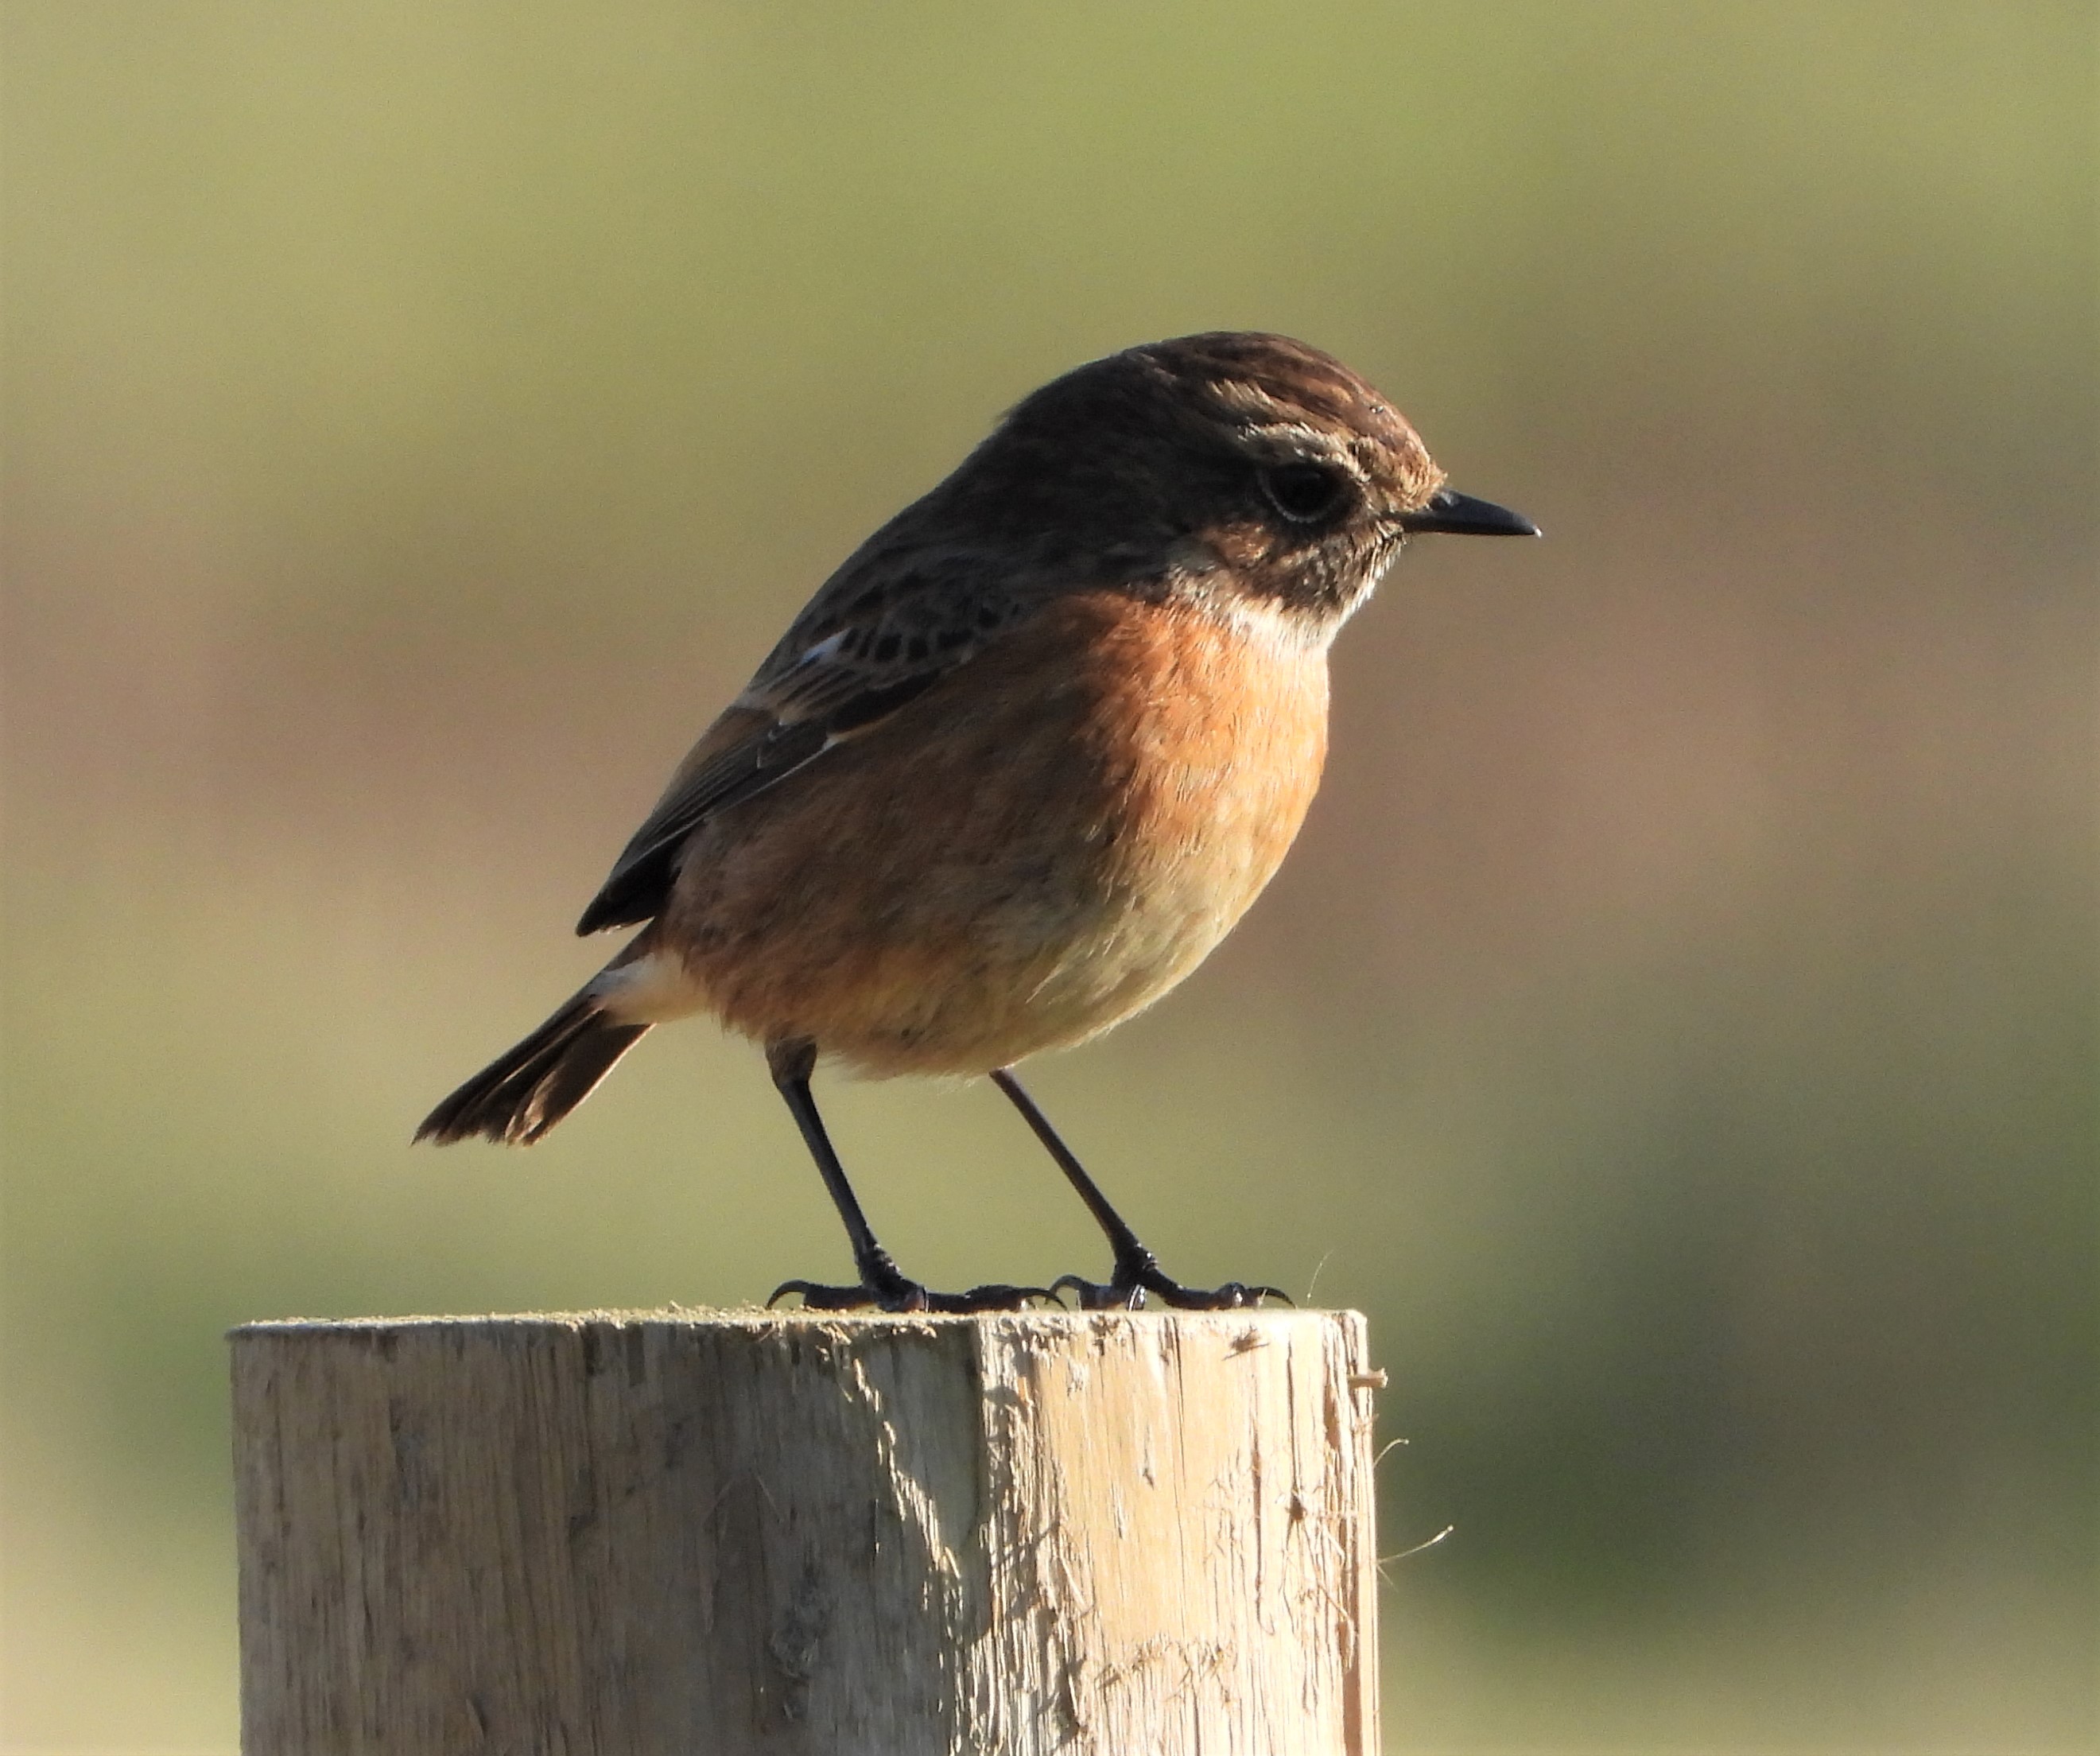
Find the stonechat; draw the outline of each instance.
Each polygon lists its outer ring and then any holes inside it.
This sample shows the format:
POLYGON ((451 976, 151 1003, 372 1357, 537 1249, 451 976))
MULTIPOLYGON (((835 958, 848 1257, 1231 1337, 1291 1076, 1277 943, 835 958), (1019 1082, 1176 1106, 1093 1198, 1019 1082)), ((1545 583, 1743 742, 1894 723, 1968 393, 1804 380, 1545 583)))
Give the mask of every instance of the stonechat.
POLYGON ((955 1311, 1014 1307, 1035 1290, 995 1286, 935 1294, 902 1274, 866 1219, 814 1105, 810 1077, 821 1055, 869 1074, 990 1075, 1055 1159, 1109 1239, 1114 1266, 1105 1282, 1063 1277, 1083 1306, 1219 1308, 1255 1303, 1273 1287, 1187 1288, 1165 1274, 1015 1079, 1015 1063, 1091 1039, 1154 1002, 1200 964, 1268 882, 1298 831, 1321 775, 1326 740, 1329 644, 1413 532, 1537 536, 1528 519, 1452 490, 1410 426, 1367 383, 1321 351, 1279 336, 1219 332, 1140 346, 1076 368, 1021 401, 947 479, 873 534, 818 590, 744 689, 699 739, 582 916, 578 932, 641 928, 604 969, 531 1035, 440 1103, 416 1137, 532 1143, 571 1112, 652 1026, 704 1011, 760 1044, 851 1239, 856 1284, 786 1283, 810 1308, 955 1311))

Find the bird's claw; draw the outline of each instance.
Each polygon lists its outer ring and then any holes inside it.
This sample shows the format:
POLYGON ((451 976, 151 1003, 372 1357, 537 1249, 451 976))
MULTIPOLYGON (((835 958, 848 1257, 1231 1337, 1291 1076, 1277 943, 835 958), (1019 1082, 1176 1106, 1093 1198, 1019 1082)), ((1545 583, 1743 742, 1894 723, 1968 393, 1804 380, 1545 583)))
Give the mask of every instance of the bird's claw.
POLYGON ((790 1294, 799 1295, 804 1310, 832 1312, 875 1309, 891 1313, 968 1314, 1026 1310, 1032 1300, 1062 1306, 1053 1290, 995 1283, 985 1284, 960 1293, 939 1293, 897 1274, 851 1286, 829 1285, 798 1279, 783 1282, 766 1301, 769 1309, 790 1294))
POLYGON ((1094 1283, 1071 1273, 1053 1281, 1052 1291, 1061 1294, 1068 1286, 1077 1294, 1081 1310, 1140 1310, 1145 1308, 1148 1294, 1157 1298, 1163 1306, 1180 1310, 1232 1310, 1256 1308, 1264 1298, 1274 1298, 1289 1305, 1295 1302, 1276 1286, 1230 1282, 1214 1289, 1192 1288, 1174 1281, 1149 1260, 1118 1264, 1109 1283, 1094 1283))

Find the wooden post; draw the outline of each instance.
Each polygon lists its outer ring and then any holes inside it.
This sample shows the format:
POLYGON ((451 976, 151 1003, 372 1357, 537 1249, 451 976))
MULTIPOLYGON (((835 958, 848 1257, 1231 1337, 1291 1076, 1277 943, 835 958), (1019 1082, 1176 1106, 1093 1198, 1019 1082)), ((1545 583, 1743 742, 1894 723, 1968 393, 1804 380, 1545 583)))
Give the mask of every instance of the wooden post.
POLYGON ((438 1756, 475 1750, 519 1756, 1370 1756, 1378 1746, 1370 1372, 1358 1314, 1267 1311, 1203 1314, 1042 1313, 957 1318, 681 1313, 257 1324, 232 1334, 244 1748, 247 1756, 438 1756))

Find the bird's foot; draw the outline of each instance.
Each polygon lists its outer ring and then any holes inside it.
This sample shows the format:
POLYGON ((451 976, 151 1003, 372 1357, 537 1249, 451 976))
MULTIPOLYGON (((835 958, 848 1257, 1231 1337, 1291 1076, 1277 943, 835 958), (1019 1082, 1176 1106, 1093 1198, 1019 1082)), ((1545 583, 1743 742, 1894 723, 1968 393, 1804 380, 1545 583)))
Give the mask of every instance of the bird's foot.
POLYGON ((1229 1310, 1255 1308, 1266 1297, 1292 1304, 1287 1295, 1274 1286, 1230 1282, 1212 1290, 1186 1287, 1165 1274, 1148 1251, 1118 1259, 1110 1282, 1096 1284, 1075 1275, 1064 1275, 1052 1283, 1052 1291, 1061 1293, 1068 1287, 1077 1293, 1081 1310, 1142 1310, 1149 1294, 1169 1308, 1185 1310, 1229 1310))
POLYGON ((798 1279, 784 1282, 767 1301, 769 1309, 790 1294, 800 1296, 802 1309, 827 1312, 874 1309, 893 1313, 932 1313, 962 1314, 1025 1310, 1033 1300, 1061 1306, 1063 1303, 1051 1289, 989 1283, 957 1294, 933 1291, 904 1276, 885 1256, 862 1264, 862 1282, 851 1286, 829 1285, 798 1279))

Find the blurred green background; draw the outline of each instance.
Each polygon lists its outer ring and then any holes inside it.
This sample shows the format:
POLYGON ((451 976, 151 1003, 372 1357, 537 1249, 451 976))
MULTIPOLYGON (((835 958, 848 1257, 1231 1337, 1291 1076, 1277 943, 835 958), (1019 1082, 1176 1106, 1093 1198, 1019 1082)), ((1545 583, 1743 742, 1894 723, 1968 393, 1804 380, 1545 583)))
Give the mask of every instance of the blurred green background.
MULTIPOLYGON (((701 1025, 654 1038, 597 1101, 534 1154, 407 1149, 430 1102, 536 1020, 604 955, 567 929, 674 761, 829 567, 1040 380, 1116 346, 1202 327, 1281 329, 1338 352, 1407 408, 1458 483, 1538 518, 1546 544, 1418 543, 1338 647, 1335 759, 1298 852, 1240 933, 1185 991, 1110 1040, 1037 1069, 1038 1094, 1173 1268, 1364 1308, 1387 1366, 1384 1546, 1456 1533, 1388 1570, 1389 1747, 2089 1749, 2096 1738, 2093 775, 2095 11, 2089 4, 543 5, 16 0, 4 8, 5 344, 5 1741, 7 1749, 232 1746, 235 1657, 223 1329, 256 1317, 741 1301, 847 1265, 834 1219, 755 1052, 701 1025)), ((937 1284, 1103 1267, 1084 1216, 993 1092, 831 1083, 821 1092, 885 1241, 937 1284)))

